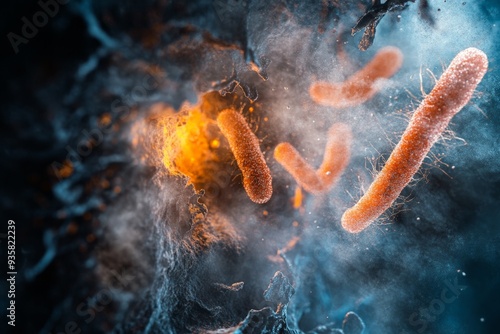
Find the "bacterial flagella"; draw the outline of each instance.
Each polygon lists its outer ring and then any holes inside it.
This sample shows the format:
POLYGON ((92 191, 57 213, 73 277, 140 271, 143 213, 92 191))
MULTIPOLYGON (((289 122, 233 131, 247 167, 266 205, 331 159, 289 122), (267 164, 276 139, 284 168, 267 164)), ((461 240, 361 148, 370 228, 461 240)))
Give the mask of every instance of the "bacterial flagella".
MULTIPOLYGON (((470 48, 459 53, 415 111, 406 130, 389 158, 372 184, 355 205, 342 215, 341 224, 346 232, 357 233, 362 231, 378 218, 390 207, 417 172, 432 146, 440 137, 453 116, 467 104, 488 68, 487 57, 481 50, 470 48)), ((179 147, 175 154, 168 154, 162 158, 164 166, 172 166, 184 154, 192 154, 193 149, 203 150, 224 149, 223 139, 213 131, 207 131, 211 123, 210 118, 215 119, 221 133, 228 143, 226 150, 231 152, 242 175, 243 188, 251 201, 261 206, 271 200, 273 195, 273 179, 268 164, 270 158, 265 158, 260 148, 261 144, 245 117, 236 109, 240 105, 237 99, 227 100, 226 104, 235 104, 232 108, 216 107, 220 103, 208 93, 199 106, 210 104, 209 112, 187 105, 188 114, 170 119, 184 118, 180 126, 163 128, 159 136, 169 136, 184 128, 195 128, 195 135, 188 146, 179 147), (199 116, 191 117, 192 112, 199 116)), ((282 142, 275 145, 273 158, 293 177, 299 187, 292 202, 286 205, 300 210, 302 203, 300 187, 314 196, 329 193, 350 162, 352 139, 352 130, 347 124, 335 123, 326 132, 327 141, 321 166, 315 171, 290 143, 282 142)), ((402 56, 399 50, 391 47, 377 53, 374 59, 363 69, 347 80, 349 89, 340 89, 334 93, 335 99, 357 104, 365 102, 376 94, 376 78, 392 76, 401 65, 402 56)), ((238 326, 244 331, 274 323, 272 332, 278 332, 288 327, 280 319, 285 316, 280 302, 276 310, 260 310, 258 314, 259 319, 255 325, 251 321, 256 315, 250 312, 247 318, 238 326)), ((344 318, 344 333, 361 333, 365 327, 363 322, 354 312, 348 312, 344 318)), ((205 178, 212 178, 204 167, 215 161, 224 164, 224 159, 212 155, 196 153, 197 173, 204 173, 205 178)), ((290 283, 279 270, 274 277, 281 277, 279 281, 271 280, 268 290, 285 289, 289 295, 281 293, 274 298, 290 298, 292 294, 290 283)), ((298 239, 292 239, 291 243, 277 252, 286 260, 288 255, 295 247, 298 239)), ((225 210, 223 204, 207 199, 208 212, 214 208, 220 215, 225 210)), ((165 148, 154 146, 149 155, 164 152, 165 148)), ((254 108, 246 106, 249 116, 257 112, 254 108)), ((199 177, 193 174, 189 177, 181 172, 191 182, 199 177)), ((331 92, 322 92, 322 99, 328 99, 331 92)), ((239 198, 234 205, 239 206, 246 199, 239 198)), ((202 183, 197 186, 203 192, 207 185, 202 183)), ((226 165, 232 162, 226 156, 226 165)), ((161 122, 152 127, 162 127, 161 122)), ((230 332, 237 327, 225 329, 230 332)), ((264 210, 264 216, 269 215, 268 211, 264 210)), ((318 103, 318 96, 312 99, 318 103)), ((146 139, 151 134, 146 131, 146 139)), ((167 150, 175 151, 169 146, 167 150)), ((196 169, 189 169, 191 173, 196 169)))
MULTIPOLYGON (((470 48, 459 53, 452 62, 429 95, 427 95, 413 115, 409 125, 387 162, 370 187, 354 207, 347 210, 342 217, 342 225, 345 230, 354 233, 360 232, 368 226, 390 207, 418 170, 432 146, 446 128, 452 117, 466 105, 488 68, 487 56, 481 50, 470 48)), ((308 193, 317 194, 327 192, 342 173, 349 162, 350 152, 351 132, 349 126, 342 124, 335 124, 328 130, 328 139, 323 162, 317 171, 313 170, 294 148, 288 143, 279 143, 274 150, 274 157, 308 193)), ((217 118, 217 124, 228 141, 243 176, 243 185, 250 199, 256 203, 266 203, 272 196, 272 176, 265 159, 259 148, 259 141, 248 126, 243 116, 234 110, 228 109, 220 112, 217 118)), ((316 102, 333 99, 351 102, 333 104, 336 108, 364 102, 375 94, 375 82, 377 78, 391 77, 400 66, 403 58, 400 51, 395 48, 387 48, 377 54, 366 67, 339 85, 338 89, 318 91, 311 87, 311 94, 316 102)))
MULTIPOLYGON (((411 0, 368 1, 216 0, 126 2, 85 0, 67 3, 28 44, 17 44, 18 54, 0 64, 9 79, 7 95, 11 97, 0 117, 9 127, 2 131, 5 185, 19 192, 4 191, 0 204, 16 223, 19 267, 16 285, 16 333, 238 333, 307 334, 498 333, 498 302, 491 297, 500 293, 498 258, 500 254, 500 143, 499 82, 500 37, 499 2, 485 0, 470 2, 411 0)), ((5 22, 18 34, 18 17, 31 17, 19 4, 18 14, 5 22)))
POLYGON ((459 53, 453 60, 436 84, 433 90, 425 98, 413 115, 409 125, 387 162, 368 190, 354 207, 346 211, 342 217, 342 225, 348 231, 356 233, 361 231, 382 214, 397 198, 402 190, 411 180, 420 167, 422 162, 432 146, 438 139, 447 126, 453 116, 461 110, 469 101, 477 86, 487 71, 488 65, 487 57, 481 50, 470 48, 459 53))

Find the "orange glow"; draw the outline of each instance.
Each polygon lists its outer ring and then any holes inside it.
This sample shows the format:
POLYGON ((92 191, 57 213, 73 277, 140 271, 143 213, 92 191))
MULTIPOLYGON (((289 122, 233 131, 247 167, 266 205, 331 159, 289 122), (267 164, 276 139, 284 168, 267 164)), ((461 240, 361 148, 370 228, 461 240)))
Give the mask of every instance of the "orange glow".
POLYGON ((303 197, 302 190, 300 186, 297 186, 295 190, 295 194, 293 198, 293 205, 294 209, 299 209, 302 205, 303 197))
POLYGON ((143 122, 138 122, 133 130, 134 136, 131 142, 139 150, 141 160, 162 169, 165 175, 181 176, 187 179, 188 184, 192 184, 198 189, 204 188, 206 184, 212 181, 216 170, 222 168, 221 156, 227 158, 227 148, 215 120, 222 103, 210 93, 201 97, 199 104, 193 106, 186 103, 179 112, 166 105, 161 103, 151 106, 151 115, 143 122))
POLYGON ((160 176, 175 176, 182 177, 197 190, 229 186, 226 180, 227 176, 236 173, 231 163, 234 159, 229 143, 218 126, 217 119, 222 111, 230 108, 243 110, 246 106, 246 99, 235 96, 222 97, 218 92, 210 92, 200 96, 199 102, 195 105, 185 103, 178 111, 163 103, 158 103, 150 107, 149 116, 141 122, 136 122, 132 130, 131 143, 138 155, 141 162, 157 168, 160 176))
POLYGON ((208 181, 206 170, 209 162, 214 162, 218 160, 217 156, 214 151, 220 146, 220 140, 212 137, 209 133, 209 129, 210 125, 215 126, 215 121, 211 119, 197 107, 174 114, 168 111, 160 116, 158 124, 161 130, 161 136, 158 149, 160 153, 163 165, 170 174, 175 175, 182 175, 187 177, 190 183, 195 184, 208 181))
POLYGON ((220 144, 220 141, 217 139, 215 139, 211 141, 210 146, 212 148, 219 148, 220 144))
POLYGON ((216 139, 208 138, 207 127, 210 123, 216 124, 199 110, 193 109, 185 115, 180 115, 177 126, 175 130, 175 136, 177 140, 178 147, 172 156, 168 146, 163 149, 163 162, 166 167, 174 165, 175 170, 181 173, 189 178, 192 183, 204 182, 204 170, 208 161, 217 161, 217 157, 212 150, 212 142, 220 142, 216 139))

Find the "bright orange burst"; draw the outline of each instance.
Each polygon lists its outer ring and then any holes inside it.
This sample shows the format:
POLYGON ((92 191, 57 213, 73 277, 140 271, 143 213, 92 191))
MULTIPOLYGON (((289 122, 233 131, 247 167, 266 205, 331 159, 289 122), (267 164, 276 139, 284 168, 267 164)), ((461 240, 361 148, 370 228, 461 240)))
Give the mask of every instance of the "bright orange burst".
POLYGON ((160 103, 151 106, 149 116, 142 122, 137 122, 132 130, 133 136, 131 142, 138 153, 142 162, 160 169, 163 175, 179 176, 187 178, 188 184, 193 184, 197 190, 203 189, 216 180, 222 170, 226 169, 233 157, 227 142, 220 130, 216 120, 221 110, 232 108, 239 105, 241 109, 247 108, 246 101, 242 99, 237 101, 233 98, 222 97, 217 91, 201 95, 198 103, 194 105, 187 103, 181 106, 180 110, 176 110, 166 104, 160 103))
MULTIPOLYGON (((179 115, 174 133, 169 134, 176 139, 175 145, 179 145, 172 150, 170 144, 162 148, 163 164, 169 169, 187 176, 193 183, 203 182, 207 163, 211 161, 217 161, 217 156, 212 149, 219 147, 213 142, 219 142, 218 138, 209 138, 208 128, 209 124, 215 124, 215 122, 209 118, 197 108, 190 110, 187 114, 179 115)), ((167 131, 172 129, 166 129, 167 131)))

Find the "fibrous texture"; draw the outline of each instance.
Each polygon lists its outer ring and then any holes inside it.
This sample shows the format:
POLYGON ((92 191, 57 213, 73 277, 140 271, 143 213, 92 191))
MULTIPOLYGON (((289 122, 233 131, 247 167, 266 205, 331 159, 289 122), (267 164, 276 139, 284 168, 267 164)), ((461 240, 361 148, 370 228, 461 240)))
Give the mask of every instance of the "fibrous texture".
POLYGON ((385 47, 379 51, 369 63, 364 68, 357 72, 342 83, 316 82, 311 85, 310 90, 310 96, 316 103, 337 108, 342 108, 355 106, 364 103, 375 95, 378 91, 380 86, 376 84, 377 79, 389 78, 395 74, 401 66, 403 61, 403 56, 400 50, 395 47, 385 47))
POLYGON ((256 203, 265 203, 272 197, 272 179, 271 174, 259 146, 259 141, 248 125, 243 116, 234 110, 230 109, 226 109, 221 112, 217 119, 217 123, 221 131, 228 141, 237 163, 242 173, 244 188, 251 200, 256 203))
POLYGON ((470 48, 459 53, 453 60, 429 95, 427 95, 414 114, 400 141, 390 156, 387 162, 372 184, 356 205, 345 212, 342 217, 342 226, 349 232, 356 233, 363 230, 389 208, 420 167, 423 160, 433 145, 445 129, 453 116, 461 110, 469 101, 474 91, 486 72, 488 65, 487 57, 481 50, 470 48))
POLYGON ((349 162, 350 158, 351 130, 347 125, 339 123, 332 126, 329 130, 328 139, 322 164, 316 172, 312 167, 303 159, 298 151, 289 143, 281 143, 275 148, 274 155, 275 159, 293 176, 297 183, 307 191, 314 194, 320 194, 328 191, 338 179, 349 162))

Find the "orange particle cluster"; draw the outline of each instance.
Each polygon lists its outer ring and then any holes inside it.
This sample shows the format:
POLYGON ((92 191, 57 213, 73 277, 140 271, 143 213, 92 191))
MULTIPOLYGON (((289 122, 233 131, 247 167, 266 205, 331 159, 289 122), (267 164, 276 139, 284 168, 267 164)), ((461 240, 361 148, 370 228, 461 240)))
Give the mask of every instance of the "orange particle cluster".
POLYGON ((377 80, 383 78, 389 78, 395 74, 401 66, 403 61, 403 56, 401 51, 395 47, 386 47, 381 49, 365 67, 350 77, 344 83, 316 82, 311 85, 309 93, 311 97, 316 103, 337 108, 343 108, 356 106, 365 102, 371 98, 378 92, 379 88, 376 84, 377 80))
POLYGON ((434 88, 426 97, 415 112, 399 143, 395 148, 385 165, 365 194, 361 198, 356 205, 345 212, 341 218, 343 228, 352 233, 358 233, 367 227, 385 211, 389 208, 420 167, 423 160, 435 142, 446 128, 452 117, 462 109, 469 101, 474 91, 486 72, 488 65, 487 57, 481 50, 470 48, 461 52, 455 57, 434 88))
POLYGON ((298 151, 289 143, 281 143, 275 148, 274 155, 275 159, 292 175, 299 185, 309 192, 315 194, 325 193, 330 189, 340 176, 347 165, 350 159, 351 130, 347 125, 340 123, 334 125, 329 129, 328 138, 322 165, 316 171, 303 159, 298 151))
POLYGON ((249 127, 244 118, 241 114, 232 109, 226 109, 221 112, 217 119, 217 123, 221 131, 228 141, 237 163, 243 175, 243 183, 245 190, 252 201, 256 203, 265 203, 272 197, 272 177, 263 155, 260 149, 258 139, 249 127))

